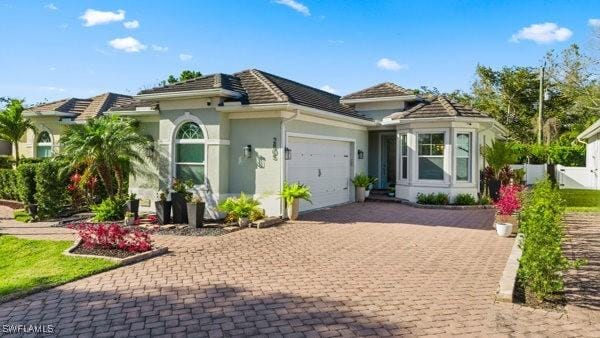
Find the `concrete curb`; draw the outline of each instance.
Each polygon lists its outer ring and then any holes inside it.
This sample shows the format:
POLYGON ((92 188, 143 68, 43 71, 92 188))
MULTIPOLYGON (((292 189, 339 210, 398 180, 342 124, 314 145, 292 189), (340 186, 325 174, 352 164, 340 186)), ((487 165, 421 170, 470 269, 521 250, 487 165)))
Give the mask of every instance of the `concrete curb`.
POLYGON ((518 234, 515 239, 511 252, 509 256, 502 275, 496 297, 496 301, 509 302, 513 302, 513 298, 518 269, 519 267, 519 259, 521 258, 522 252, 520 245, 523 239, 523 234, 518 234))
POLYGON ((135 263, 154 257, 164 254, 168 252, 168 247, 162 247, 158 248, 131 256, 125 258, 109 257, 105 256, 89 255, 77 254, 71 253, 82 243, 82 239, 78 239, 70 248, 66 249, 63 253, 65 256, 95 258, 106 259, 116 263, 120 266, 123 266, 135 263))

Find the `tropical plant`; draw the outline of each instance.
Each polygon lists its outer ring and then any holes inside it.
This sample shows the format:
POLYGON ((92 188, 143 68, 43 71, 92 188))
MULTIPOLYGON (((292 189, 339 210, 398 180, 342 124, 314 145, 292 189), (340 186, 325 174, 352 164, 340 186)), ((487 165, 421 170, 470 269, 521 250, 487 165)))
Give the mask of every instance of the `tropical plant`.
POLYGON ((91 209, 94 214, 94 220, 99 222, 108 221, 118 221, 123 219, 126 211, 126 201, 122 198, 112 197, 106 199, 99 204, 91 206, 91 209))
POLYGON ((98 118, 90 119, 84 124, 70 125, 61 139, 61 154, 67 161, 71 170, 80 169, 85 183, 90 177, 95 176, 99 177, 109 198, 124 193, 126 175, 130 170, 133 175, 137 174, 132 167, 133 163, 142 164, 145 158, 144 154, 149 144, 148 138, 140 133, 139 129, 134 120, 113 116, 105 116, 98 118))
POLYGON ((15 147, 15 164, 18 165, 20 161, 18 142, 20 141, 28 130, 33 130, 34 132, 37 130, 31 121, 23 116, 24 109, 22 100, 10 99, 4 110, 0 111, 0 138, 9 142, 15 147))
POLYGON ((83 247, 89 249, 116 249, 134 253, 145 252, 152 249, 152 241, 149 233, 138 229, 130 230, 117 224, 86 224, 70 225, 67 227, 77 230, 82 242, 83 247))
POLYGON ((521 186, 516 184, 507 184, 509 185, 504 185, 500 188, 499 197, 498 201, 496 201, 495 206, 499 214, 504 221, 506 218, 518 211, 521 207, 520 194, 522 190, 521 186))
POLYGON ((357 187, 369 187, 369 186, 377 181, 377 178, 372 177, 362 173, 361 173, 359 174, 358 174, 351 180, 353 184, 357 187))
POLYGON ((260 204, 261 203, 242 192, 238 198, 230 197, 225 200, 218 205, 218 210, 227 213, 228 217, 233 217, 237 219, 244 218, 248 218, 255 212, 259 209, 260 204))
POLYGON ((281 197, 284 198, 285 202, 289 205, 293 203, 295 199, 299 199, 309 201, 307 202, 312 203, 311 198, 311 194, 310 187, 299 183, 292 183, 284 182, 283 189, 281 193, 281 197))
POLYGON ((516 156, 507 142, 499 140, 495 140, 489 145, 484 145, 481 152, 488 166, 492 169, 496 179, 504 166, 512 164, 516 161, 516 156))

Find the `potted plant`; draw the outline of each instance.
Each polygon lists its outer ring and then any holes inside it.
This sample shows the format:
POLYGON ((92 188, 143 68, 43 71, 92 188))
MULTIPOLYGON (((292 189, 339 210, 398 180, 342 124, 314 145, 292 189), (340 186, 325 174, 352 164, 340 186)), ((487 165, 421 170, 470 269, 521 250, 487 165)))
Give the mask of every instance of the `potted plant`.
POLYGON ((362 203, 365 201, 366 195, 366 189, 371 183, 371 179, 368 175, 360 173, 361 174, 358 174, 351 180, 355 187, 355 197, 357 202, 362 203))
POLYGON ((173 213, 172 222, 176 224, 187 224, 188 220, 187 215, 187 200, 191 197, 188 197, 192 194, 188 191, 193 187, 193 183, 191 180, 183 181, 173 178, 173 183, 172 183, 170 196, 171 201, 172 213, 173 213))
POLYGON ((521 190, 520 186, 511 184, 505 185, 500 188, 499 197, 498 201, 495 204, 500 220, 501 221, 495 223, 496 230, 498 235, 503 237, 507 237, 511 235, 513 231, 513 224, 509 222, 511 216, 520 209, 521 205, 519 198, 519 194, 521 190))
POLYGON ((159 200, 155 202, 155 206, 157 217, 158 223, 162 225, 171 223, 171 202, 167 200, 165 192, 159 192, 159 200))
POLYGON ((284 182, 283 189, 280 196, 284 199, 287 206, 287 216, 290 220, 294 220, 298 219, 299 213, 299 200, 305 200, 312 204, 312 201, 310 200, 311 196, 310 188, 308 186, 298 183, 291 183, 284 182))
POLYGON ((128 199, 126 203, 127 207, 127 211, 134 213, 137 219, 139 212, 139 205, 140 201, 137 197, 135 193, 131 193, 130 195, 129 193, 128 199))
POLYGON ((132 212, 127 212, 125 213, 124 224, 127 226, 131 226, 135 224, 136 215, 132 212))
POLYGON ((378 179, 375 177, 369 176, 370 182, 368 186, 366 187, 365 194, 365 198, 368 198, 370 194, 370 190, 372 189, 374 184, 376 183, 378 179))
POLYGON ((388 186, 388 193, 387 193, 389 197, 395 197, 395 185, 394 183, 390 183, 388 186))
POLYGON ((227 218, 232 219, 237 219, 240 227, 248 226, 250 222, 249 219, 251 215, 259 210, 260 202, 250 197, 242 192, 239 197, 229 197, 224 201, 219 204, 218 209, 220 211, 227 213, 227 218))
POLYGON ((190 196, 187 202, 187 210, 188 226, 198 228, 203 226, 204 213, 205 209, 205 203, 199 195, 190 196))

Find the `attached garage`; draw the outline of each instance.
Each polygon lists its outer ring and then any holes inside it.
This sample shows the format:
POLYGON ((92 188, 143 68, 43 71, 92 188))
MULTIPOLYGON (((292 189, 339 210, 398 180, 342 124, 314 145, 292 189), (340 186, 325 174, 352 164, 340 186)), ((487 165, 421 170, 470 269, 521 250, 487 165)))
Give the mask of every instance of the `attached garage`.
POLYGON ((300 211, 310 210, 348 202, 351 200, 351 184, 353 143, 349 141, 293 136, 288 136, 288 147, 291 151, 291 159, 287 160, 287 182, 298 182, 310 186, 312 194, 312 204, 304 201, 300 205, 300 211))

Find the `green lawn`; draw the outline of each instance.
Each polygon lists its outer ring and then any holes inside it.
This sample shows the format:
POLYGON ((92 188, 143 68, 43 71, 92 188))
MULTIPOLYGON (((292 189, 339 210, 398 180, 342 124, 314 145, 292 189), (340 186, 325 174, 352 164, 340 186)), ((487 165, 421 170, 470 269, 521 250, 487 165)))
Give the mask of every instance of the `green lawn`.
POLYGON ((61 284, 107 270, 116 266, 113 262, 103 259, 71 257, 65 256, 61 253, 71 246, 73 242, 69 241, 27 240, 11 236, 1 235, 0 240, 0 302, 22 295, 61 284))
POLYGON ((562 196, 566 201, 567 211, 578 212, 600 212, 600 191, 596 190, 572 189, 561 189, 560 192, 562 196))

